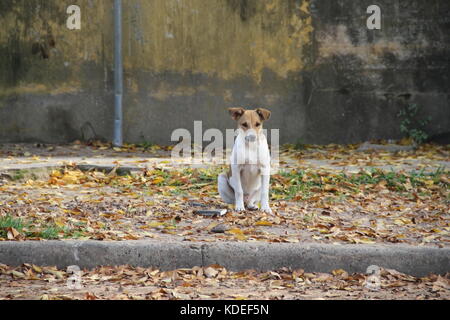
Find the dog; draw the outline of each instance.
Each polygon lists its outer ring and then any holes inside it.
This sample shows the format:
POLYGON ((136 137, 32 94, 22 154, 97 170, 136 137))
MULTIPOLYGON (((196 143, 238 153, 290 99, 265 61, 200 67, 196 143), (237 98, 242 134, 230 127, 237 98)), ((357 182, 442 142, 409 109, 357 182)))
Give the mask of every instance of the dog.
POLYGON ((246 110, 242 108, 230 108, 229 112, 233 120, 237 121, 238 127, 238 134, 232 151, 230 169, 227 173, 223 173, 218 176, 218 190, 223 202, 235 205, 235 211, 240 212, 246 210, 258 210, 257 203, 261 204, 260 210, 266 213, 273 214, 269 204, 270 168, 271 157, 266 137, 263 132, 263 123, 271 118, 271 111, 265 109, 259 108, 255 110, 246 110))

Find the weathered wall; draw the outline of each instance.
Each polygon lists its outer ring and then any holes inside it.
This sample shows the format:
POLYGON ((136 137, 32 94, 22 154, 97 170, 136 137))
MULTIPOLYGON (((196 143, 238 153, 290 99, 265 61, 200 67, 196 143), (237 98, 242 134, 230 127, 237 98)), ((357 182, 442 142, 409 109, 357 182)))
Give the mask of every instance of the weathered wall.
POLYGON ((312 88, 309 102, 305 109, 306 128, 304 139, 311 140, 317 132, 327 131, 333 134, 327 136, 321 135, 319 142, 340 141, 359 141, 374 138, 394 138, 399 136, 399 120, 396 115, 405 104, 418 104, 422 109, 421 118, 433 117, 426 130, 432 135, 450 131, 450 101, 449 97, 450 55, 450 1, 431 0, 423 1, 408 0, 384 1, 363 0, 355 1, 336 1, 316 0, 312 9, 315 33, 314 37, 315 57, 314 65, 308 78, 312 88), (383 11, 382 30, 371 31, 364 27, 367 17, 366 8, 373 3, 379 4, 383 11))
POLYGON ((43 141, 56 142, 71 141, 82 136, 82 128, 94 127, 98 135, 106 138, 111 136, 112 125, 111 106, 113 99, 111 92, 113 82, 111 65, 112 57, 112 16, 111 1, 59 1, 37 0, 1 0, 0 5, 0 85, 0 141, 43 141), (71 4, 80 4, 82 8, 82 28, 79 32, 66 29, 66 9, 71 4))
MULTIPOLYGON (((422 1, 418 0, 376 1, 383 9, 382 31, 371 31, 366 28, 366 8, 374 1, 358 0, 124 0, 125 140, 131 142, 147 141, 168 144, 172 130, 180 127, 192 129, 194 120, 203 120, 203 127, 229 128, 235 126, 225 111, 229 106, 265 106, 274 112, 268 128, 280 128, 282 142, 305 142, 309 143, 354 142, 375 138, 395 138, 400 137, 398 111, 405 103, 418 103, 433 118, 428 128, 432 134, 450 131, 450 114, 448 80, 450 68, 450 2, 443 0, 422 1)), ((113 0, 1 0, 0 8, 0 141, 32 141, 63 142, 95 136, 108 140, 112 137, 113 90, 113 0), (78 32, 66 29, 66 8, 72 3, 82 8, 82 28, 78 32)))

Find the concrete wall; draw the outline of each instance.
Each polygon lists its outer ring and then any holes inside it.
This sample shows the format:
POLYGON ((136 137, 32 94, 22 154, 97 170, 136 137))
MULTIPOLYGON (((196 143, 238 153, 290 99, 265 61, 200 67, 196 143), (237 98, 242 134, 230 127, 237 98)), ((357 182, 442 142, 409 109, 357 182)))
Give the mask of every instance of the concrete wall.
MULTIPOLYGON (((433 118, 427 129, 431 134, 450 132, 449 78, 450 70, 450 2, 446 0, 335 0, 124 0, 124 14, 125 117, 124 124, 125 142, 140 142, 169 143, 172 131, 177 128, 193 129, 193 120, 203 120, 203 128, 233 128, 234 124, 226 112, 227 107, 242 106, 267 107, 274 112, 267 128, 280 128, 281 142, 325 143, 336 142, 357 142, 375 138, 400 138, 400 121, 396 115, 401 107, 409 103, 419 103, 424 114, 433 118), (382 30, 366 30, 367 7, 375 2, 382 8, 382 30)), ((65 142, 85 138, 112 139, 113 83, 113 0, 0 0, 0 141, 24 141, 65 142), (73 4, 80 5, 82 12, 81 30, 66 29, 67 7, 73 4)))

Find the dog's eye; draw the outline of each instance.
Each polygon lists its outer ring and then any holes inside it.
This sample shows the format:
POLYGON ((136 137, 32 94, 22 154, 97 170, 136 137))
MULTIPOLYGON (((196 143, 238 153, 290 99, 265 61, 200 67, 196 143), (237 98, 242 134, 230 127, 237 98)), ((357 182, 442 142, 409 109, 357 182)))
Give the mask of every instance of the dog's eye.
POLYGON ((256 123, 256 127, 259 127, 261 124, 262 123, 256 123))
POLYGON ((248 124, 247 123, 243 123, 242 126, 246 128, 248 127, 248 124))

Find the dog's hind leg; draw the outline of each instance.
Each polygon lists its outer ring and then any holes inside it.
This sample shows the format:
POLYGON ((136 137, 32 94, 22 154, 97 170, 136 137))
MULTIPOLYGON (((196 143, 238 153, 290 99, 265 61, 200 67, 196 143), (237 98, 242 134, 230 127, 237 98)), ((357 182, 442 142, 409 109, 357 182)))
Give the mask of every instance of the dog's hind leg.
POLYGON ((260 196, 261 190, 259 187, 257 190, 253 191, 253 192, 249 197, 248 201, 246 205, 248 210, 255 211, 253 210, 258 210, 258 206, 257 205, 259 201, 260 203, 260 196))
POLYGON ((235 202, 235 195, 234 191, 230 185, 228 181, 228 176, 224 173, 223 173, 218 176, 218 191, 221 197, 224 202, 230 204, 234 204, 235 202))

